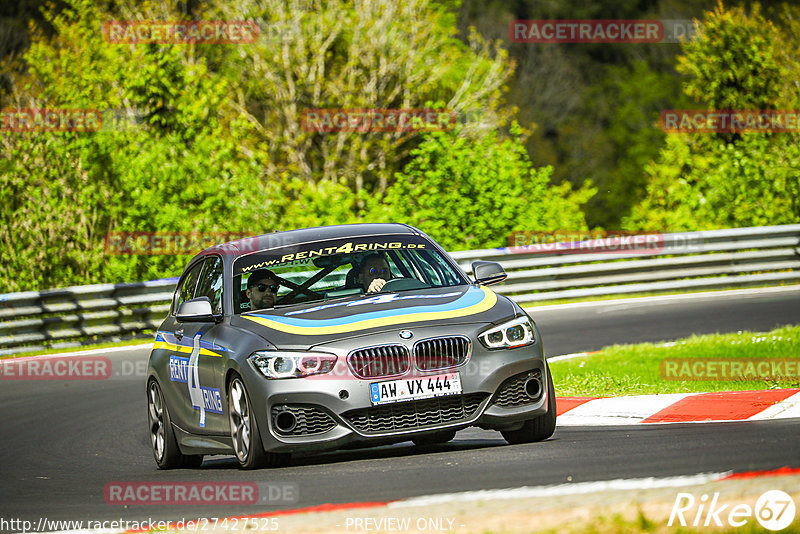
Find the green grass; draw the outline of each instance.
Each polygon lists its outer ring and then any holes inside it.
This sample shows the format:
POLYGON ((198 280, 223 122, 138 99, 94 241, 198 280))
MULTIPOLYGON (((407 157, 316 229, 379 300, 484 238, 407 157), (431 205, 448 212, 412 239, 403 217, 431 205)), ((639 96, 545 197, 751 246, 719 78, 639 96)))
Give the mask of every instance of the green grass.
POLYGON ((800 387, 800 371, 796 368, 789 376, 752 379, 716 380, 682 380, 666 379, 662 376, 661 361, 667 359, 727 358, 734 359, 788 359, 800 365, 800 326, 786 326, 764 333, 745 332, 696 336, 677 341, 670 346, 648 343, 632 345, 617 345, 604 348, 601 352, 584 357, 550 363, 557 396, 612 396, 646 394, 771 389, 800 387))

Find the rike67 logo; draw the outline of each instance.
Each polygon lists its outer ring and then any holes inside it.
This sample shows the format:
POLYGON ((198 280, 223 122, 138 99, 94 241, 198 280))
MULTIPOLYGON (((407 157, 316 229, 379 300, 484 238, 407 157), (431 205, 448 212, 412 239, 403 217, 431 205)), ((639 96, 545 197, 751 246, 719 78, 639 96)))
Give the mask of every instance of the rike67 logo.
POLYGON ((743 503, 734 505, 718 503, 720 493, 715 492, 709 501, 709 494, 703 494, 698 500, 690 493, 678 493, 671 512, 667 525, 702 527, 717 526, 742 527, 754 518, 763 528, 772 531, 778 531, 786 528, 792 523, 795 517, 796 509, 795 504, 791 496, 780 490, 770 490, 759 496, 754 507, 743 503))

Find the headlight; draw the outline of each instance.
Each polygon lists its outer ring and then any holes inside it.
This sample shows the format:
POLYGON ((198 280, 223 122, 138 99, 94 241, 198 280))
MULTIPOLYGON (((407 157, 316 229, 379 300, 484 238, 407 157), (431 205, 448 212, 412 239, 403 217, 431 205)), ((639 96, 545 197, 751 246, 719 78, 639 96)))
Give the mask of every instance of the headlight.
POLYGON ((327 373, 333 370, 337 360, 337 356, 331 354, 315 352, 262 351, 253 353, 248 360, 266 377, 271 379, 294 378, 327 373))
POLYGON ((529 318, 525 317, 521 317, 508 322, 485 331, 478 336, 484 346, 490 349, 503 348, 514 348, 530 344, 535 342, 534 329, 529 318))

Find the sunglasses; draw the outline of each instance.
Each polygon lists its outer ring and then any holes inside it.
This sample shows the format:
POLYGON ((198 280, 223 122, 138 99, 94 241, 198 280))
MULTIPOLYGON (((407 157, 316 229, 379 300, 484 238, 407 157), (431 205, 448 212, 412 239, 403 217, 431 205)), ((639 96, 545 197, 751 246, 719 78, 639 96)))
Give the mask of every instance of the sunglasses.
POLYGON ((269 285, 265 284, 259 284, 255 287, 261 292, 265 292, 268 288, 270 290, 269 291, 273 293, 277 293, 279 286, 278 284, 273 284, 269 285))
POLYGON ((384 267, 385 268, 376 268, 374 267, 369 270, 370 275, 382 274, 380 275, 385 275, 389 272, 388 268, 384 267))

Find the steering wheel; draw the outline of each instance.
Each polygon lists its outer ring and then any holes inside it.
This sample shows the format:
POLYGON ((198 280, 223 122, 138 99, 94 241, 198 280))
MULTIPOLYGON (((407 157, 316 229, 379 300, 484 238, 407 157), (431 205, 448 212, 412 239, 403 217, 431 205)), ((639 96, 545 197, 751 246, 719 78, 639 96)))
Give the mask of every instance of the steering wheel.
POLYGON ((380 292, 407 290, 429 288, 429 285, 421 281, 414 278, 393 278, 385 283, 380 292))

